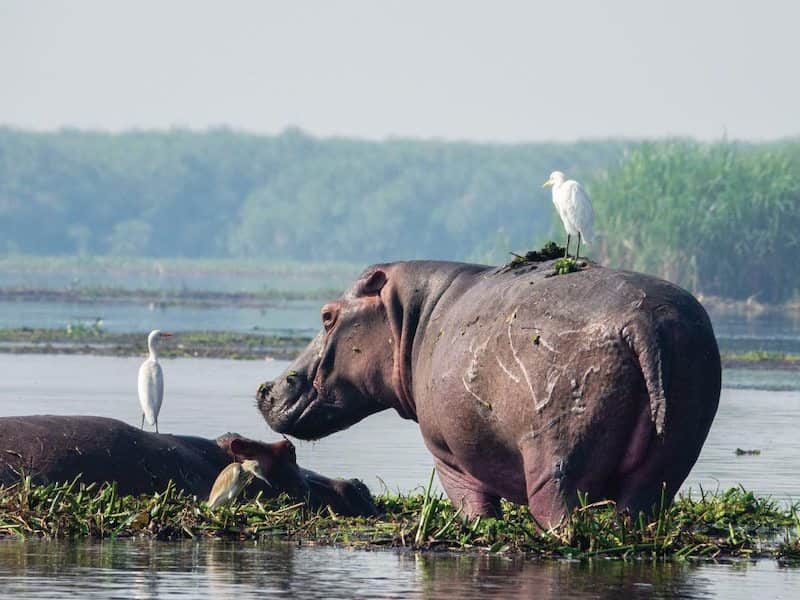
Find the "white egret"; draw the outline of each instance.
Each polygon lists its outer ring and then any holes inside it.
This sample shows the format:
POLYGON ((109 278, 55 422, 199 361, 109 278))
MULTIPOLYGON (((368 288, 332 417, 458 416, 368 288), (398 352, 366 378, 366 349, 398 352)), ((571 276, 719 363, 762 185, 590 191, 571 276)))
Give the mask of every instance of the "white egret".
POLYGON ((163 399, 164 383, 162 370, 158 360, 158 343, 161 338, 173 335, 159 330, 152 330, 148 337, 148 344, 149 356, 140 367, 138 374, 138 392, 142 413, 142 430, 146 419, 149 424, 155 426, 155 430, 158 434, 158 417, 163 399))
POLYGON ((213 485, 207 503, 210 508, 216 508, 230 502, 236 498, 246 486, 250 484, 254 476, 259 478, 269 483, 263 473, 259 462, 255 460, 246 460, 241 463, 235 462, 228 465, 220 472, 213 485))
POLYGON ((567 242, 564 256, 569 256, 569 248, 571 236, 578 235, 578 244, 575 259, 579 258, 581 239, 591 245, 594 240, 594 214, 591 200, 582 186, 576 180, 566 180, 563 172, 555 171, 550 174, 549 178, 542 187, 552 186, 552 198, 567 233, 567 242))

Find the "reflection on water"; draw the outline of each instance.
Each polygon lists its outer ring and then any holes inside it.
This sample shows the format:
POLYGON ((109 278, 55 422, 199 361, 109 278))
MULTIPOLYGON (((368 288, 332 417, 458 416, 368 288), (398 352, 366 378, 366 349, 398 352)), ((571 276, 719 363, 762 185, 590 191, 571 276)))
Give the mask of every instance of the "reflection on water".
POLYGON ((602 559, 583 563, 440 553, 419 554, 410 552, 378 551, 372 552, 301 546, 285 543, 265 543, 112 541, 67 543, 0 541, 0 586, 7 598, 111 597, 140 598, 161 597, 256 598, 267 597, 315 598, 410 597, 441 598, 690 598, 791 598, 800 582, 800 570, 780 568, 774 561, 742 562, 731 565, 679 563, 623 562, 602 559))

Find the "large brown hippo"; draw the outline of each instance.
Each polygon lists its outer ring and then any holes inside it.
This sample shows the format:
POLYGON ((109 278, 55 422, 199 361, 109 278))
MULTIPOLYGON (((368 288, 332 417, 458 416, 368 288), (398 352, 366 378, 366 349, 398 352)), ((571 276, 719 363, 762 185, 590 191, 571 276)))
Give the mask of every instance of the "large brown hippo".
POLYGON ((231 462, 249 458, 258 460, 271 485, 255 479, 248 490, 251 496, 261 491, 268 498, 284 492, 316 509, 328 505, 341 515, 372 515, 377 513, 368 489, 358 480, 331 479, 298 466, 293 446, 288 440, 266 443, 245 438, 237 434, 227 433, 214 440, 199 437, 150 433, 117 420, 103 417, 38 415, 0 418, 0 484, 10 485, 18 481, 22 473, 29 474, 36 483, 71 481, 79 476, 85 484, 116 481, 119 493, 136 495, 163 491, 170 480, 187 493, 206 499, 220 470, 231 462))
POLYGON ((499 268, 451 262, 413 261, 370 266, 342 298, 322 307, 323 329, 281 377, 258 388, 259 408, 273 430, 305 439, 319 438, 345 428, 378 411, 393 408, 404 418, 417 420, 447 495, 469 515, 496 514, 500 498, 527 504, 542 526, 553 525, 577 500, 577 491, 587 492, 592 499, 615 499, 619 508, 650 511, 663 495, 671 500, 696 460, 715 415, 719 399, 721 370, 717 344, 707 313, 689 293, 670 283, 642 274, 613 270, 588 262, 579 271, 556 276, 553 261, 530 262, 499 268))

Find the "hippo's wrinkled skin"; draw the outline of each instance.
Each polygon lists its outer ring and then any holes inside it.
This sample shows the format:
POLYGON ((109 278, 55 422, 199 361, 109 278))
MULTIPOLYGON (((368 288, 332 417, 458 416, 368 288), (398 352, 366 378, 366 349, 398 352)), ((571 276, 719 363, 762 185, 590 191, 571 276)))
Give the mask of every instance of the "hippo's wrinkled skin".
POLYGON ((10 485, 18 481, 21 473, 29 474, 36 483, 71 481, 80 475, 84 483, 116 481, 119 494, 136 495, 164 490, 170 480, 187 493, 205 499, 221 470, 229 463, 247 458, 258 458, 271 486, 256 478, 245 492, 251 497, 260 492, 269 497, 284 492, 316 509, 328 505, 342 515, 374 515, 376 511, 369 490, 359 480, 333 480, 298 466, 291 443, 284 440, 274 443, 263 443, 228 433, 215 440, 197 437, 149 433, 117 420, 103 417, 38 415, 0 418, 0 484, 10 485))
POLYGON ((347 427, 377 411, 393 407, 402 417, 417 420, 448 497, 471 515, 496 513, 500 497, 526 504, 544 527, 555 523, 576 503, 577 491, 586 491, 591 499, 614 499, 620 508, 649 511, 663 494, 671 500, 696 460, 718 407, 721 370, 718 348, 707 313, 689 293, 665 281, 640 274, 611 270, 591 263, 577 272, 555 277, 552 262, 528 263, 514 269, 445 262, 415 261, 371 266, 341 299, 322 307, 323 330, 281 377, 258 388, 258 406, 273 430, 311 440, 347 427))

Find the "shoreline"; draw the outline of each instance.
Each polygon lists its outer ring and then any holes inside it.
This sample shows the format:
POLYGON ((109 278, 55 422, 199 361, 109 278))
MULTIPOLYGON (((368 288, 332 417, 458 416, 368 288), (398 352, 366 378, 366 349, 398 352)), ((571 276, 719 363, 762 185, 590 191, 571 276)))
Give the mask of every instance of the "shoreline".
MULTIPOLYGON (((73 329, 0 329, 0 354, 34 354, 110 356, 125 357, 146 355, 146 332, 132 333, 110 333, 92 326, 80 326, 73 329)), ((187 332, 175 332, 171 341, 160 349, 161 356, 168 358, 217 358, 241 360, 261 360, 266 359, 293 360, 312 339, 306 336, 278 335, 216 331, 191 331, 187 332)), ((800 354, 757 351, 741 352, 721 352, 723 369, 800 371, 800 354)))
MULTIPOLYGON (((147 333, 109 333, 90 326, 85 326, 73 329, 0 329, 0 354, 93 355, 97 356, 138 357, 147 355, 147 333)), ((290 360, 297 356, 312 338, 303 336, 277 335, 211 331, 194 331, 190 332, 175 332, 170 341, 159 348, 159 355, 165 358, 223 358, 241 360, 261 360, 265 359, 290 360)))
MULTIPOLYGON (((99 303, 118 304, 153 304, 159 307, 178 306, 218 307, 223 306, 237 306, 245 308, 259 308, 273 306, 276 302, 299 301, 324 301, 339 297, 353 277, 345 277, 342 273, 357 272, 352 266, 345 269, 340 268, 333 273, 338 285, 332 286, 290 290, 277 288, 254 291, 220 291, 193 289, 135 288, 112 286, 80 286, 63 288, 16 286, 0 287, 0 301, 23 302, 65 302, 87 304, 99 303)), ((709 314, 717 317, 740 316, 746 319, 753 319, 765 316, 781 315, 794 319, 800 319, 800 300, 796 299, 774 304, 762 303, 752 297, 742 300, 697 294, 695 296, 709 314)), ((270 274, 271 270, 267 264, 263 271, 270 274)), ((313 264, 304 275, 313 273, 313 264)), ((244 273, 258 273, 245 268, 244 273)))

